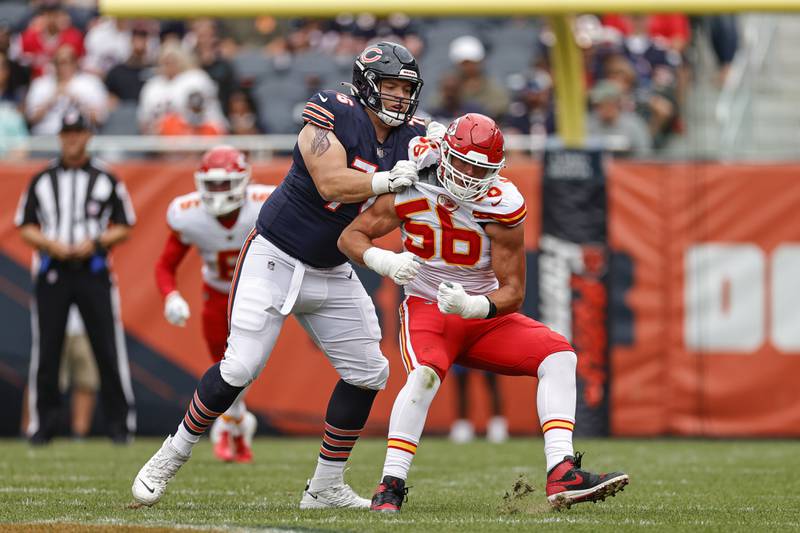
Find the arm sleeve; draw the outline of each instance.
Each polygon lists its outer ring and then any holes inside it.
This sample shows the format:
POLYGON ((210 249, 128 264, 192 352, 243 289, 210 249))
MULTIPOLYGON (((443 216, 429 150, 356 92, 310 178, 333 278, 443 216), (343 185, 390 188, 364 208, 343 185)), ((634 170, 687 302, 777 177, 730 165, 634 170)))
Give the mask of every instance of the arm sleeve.
POLYGON ((163 298, 171 292, 175 290, 177 286, 176 279, 176 272, 178 266, 189 250, 190 246, 181 242, 177 234, 173 231, 171 231, 159 258, 156 263, 155 268, 155 272, 156 284, 163 298))
POLYGON ((38 199, 34 190, 34 186, 37 181, 38 180, 34 179, 28 189, 22 194, 15 217, 15 225, 18 227, 28 224, 40 224, 37 211, 38 211, 38 199))
POLYGON ((122 182, 114 179, 115 184, 114 189, 109 201, 111 204, 111 212, 110 221, 116 224, 132 226, 135 224, 136 220, 134 209, 126 188, 122 182))

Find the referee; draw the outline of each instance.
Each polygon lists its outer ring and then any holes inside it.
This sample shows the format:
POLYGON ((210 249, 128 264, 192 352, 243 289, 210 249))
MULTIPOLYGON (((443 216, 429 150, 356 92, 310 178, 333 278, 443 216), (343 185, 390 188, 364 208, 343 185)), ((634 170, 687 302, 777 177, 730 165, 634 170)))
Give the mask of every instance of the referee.
POLYGON ((135 220, 134 212, 124 185, 88 155, 87 147, 91 134, 87 119, 76 110, 68 110, 63 117, 59 137, 62 156, 34 177, 21 199, 15 220, 24 241, 36 250, 33 261, 34 299, 31 311, 33 339, 28 389, 30 414, 27 434, 32 444, 46 444, 53 438, 58 428, 60 411, 59 366, 69 308, 75 302, 83 319, 101 378, 101 400, 110 436, 115 443, 128 443, 135 430, 136 416, 123 330, 120 322, 118 293, 109 270, 108 251, 116 244, 126 239, 135 220))

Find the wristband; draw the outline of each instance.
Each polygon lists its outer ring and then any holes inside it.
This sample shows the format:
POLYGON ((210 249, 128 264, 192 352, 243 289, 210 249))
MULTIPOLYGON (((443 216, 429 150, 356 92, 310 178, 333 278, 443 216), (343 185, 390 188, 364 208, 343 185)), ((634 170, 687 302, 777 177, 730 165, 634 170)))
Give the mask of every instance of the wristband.
POLYGON ((489 310, 485 318, 488 319, 493 318, 497 316, 497 308, 493 301, 487 296, 485 296, 489 303, 489 310))

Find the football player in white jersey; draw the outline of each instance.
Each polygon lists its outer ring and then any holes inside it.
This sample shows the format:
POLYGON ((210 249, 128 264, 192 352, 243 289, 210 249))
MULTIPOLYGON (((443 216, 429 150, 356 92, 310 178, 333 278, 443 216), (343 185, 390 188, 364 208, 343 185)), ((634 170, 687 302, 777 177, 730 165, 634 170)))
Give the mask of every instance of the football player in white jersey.
MULTIPOLYGON (((177 197, 171 202, 167 211, 167 222, 171 232, 155 268, 157 284, 164 299, 164 313, 168 322, 183 327, 190 315, 189 305, 177 289, 176 269, 191 247, 196 247, 203 260, 202 274, 204 283, 203 292, 202 329, 212 359, 217 363, 225 353, 228 326, 227 309, 230 286, 239 252, 247 236, 253 229, 262 204, 273 190, 273 186, 250 184, 250 167, 242 153, 231 146, 217 146, 204 154, 200 167, 195 174, 196 191, 177 197)), ((224 461, 250 462, 252 458, 251 443, 256 424, 255 416, 247 411, 243 399, 244 391, 230 408, 216 420, 211 433, 215 456, 224 461)))
POLYGON ((544 325, 518 312, 525 295, 525 259, 523 225, 526 209, 522 195, 511 182, 498 175, 504 164, 503 136, 492 119, 479 114, 468 114, 453 121, 441 139, 417 138, 411 142, 409 158, 418 162, 419 182, 404 192, 380 196, 372 207, 357 217, 340 236, 339 247, 347 256, 404 286, 406 297, 400 309, 400 338, 402 358, 408 374, 406 384, 395 400, 390 419, 387 452, 381 481, 372 499, 372 511, 398 512, 406 494, 405 482, 424 426, 429 406, 452 364, 500 373, 538 377, 537 408, 544 436, 547 467, 546 497, 557 509, 584 501, 602 500, 622 489, 629 480, 625 473, 595 474, 581 469, 581 454, 573 452, 572 435, 575 420, 576 388, 575 373, 577 357, 567 339, 544 325), (398 254, 373 246, 373 240, 400 226, 405 250, 398 254))

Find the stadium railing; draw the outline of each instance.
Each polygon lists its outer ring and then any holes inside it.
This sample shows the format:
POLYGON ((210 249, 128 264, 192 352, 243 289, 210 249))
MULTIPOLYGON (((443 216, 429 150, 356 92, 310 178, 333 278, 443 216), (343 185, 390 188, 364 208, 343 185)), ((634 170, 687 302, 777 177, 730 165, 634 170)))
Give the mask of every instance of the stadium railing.
MULTIPOLYGON (((274 156, 291 154, 298 137, 293 134, 270 134, 264 135, 214 136, 174 136, 124 135, 95 135, 90 143, 90 150, 97 155, 113 160, 122 158, 154 156, 160 154, 181 154, 201 152, 220 144, 227 144, 247 152, 255 159, 269 159, 274 156)), ((532 155, 540 154, 549 144, 558 144, 557 139, 541 135, 530 135, 510 134, 505 136, 507 150, 532 155)), ((58 152, 58 137, 50 135, 29 137, 19 147, 32 158, 50 156, 58 152)), ((613 152, 624 152, 630 147, 626 138, 621 136, 608 136, 589 143, 613 152)))

